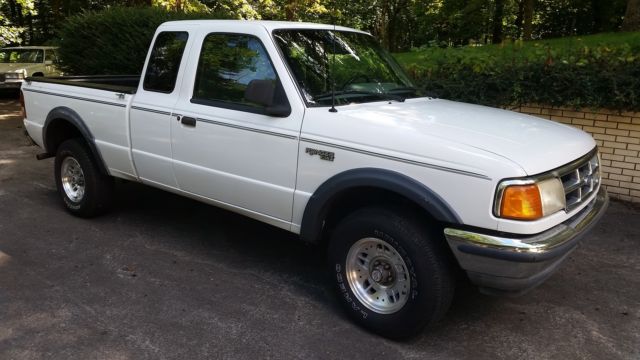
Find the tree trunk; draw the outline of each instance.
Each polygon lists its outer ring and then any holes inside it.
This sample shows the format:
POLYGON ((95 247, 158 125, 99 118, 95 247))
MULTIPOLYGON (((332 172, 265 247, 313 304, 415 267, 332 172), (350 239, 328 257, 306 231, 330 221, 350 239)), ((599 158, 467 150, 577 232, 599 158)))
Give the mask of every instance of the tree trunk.
POLYGON ((523 18, 524 14, 524 5, 522 1, 518 1, 518 9, 516 17, 514 24, 516 28, 516 38, 519 39, 522 35, 523 18))
POLYGON ((605 4, 600 0, 591 0, 591 13, 593 20, 593 27, 592 32, 594 33, 603 32, 609 15, 607 10, 605 7, 609 4, 605 4))
POLYGON ((41 39, 45 39, 49 38, 49 21, 48 17, 50 13, 50 12, 46 11, 46 4, 43 2, 39 2, 38 1, 37 6, 38 15, 40 19, 41 34, 40 35, 41 39))
POLYGON ((55 25, 60 23, 62 19, 64 14, 62 10, 61 1, 59 0, 51 0, 50 2, 49 0, 50 11, 50 15, 49 13, 51 23, 55 25))
POLYGON ((493 19, 492 44, 497 44, 501 43, 503 39, 503 29, 504 7, 504 0, 495 0, 495 7, 493 19))
POLYGON ((532 24, 534 8, 534 0, 523 0, 523 4, 524 8, 523 13, 523 40, 532 40, 532 24))
POLYGON ((34 43, 35 36, 35 32, 33 24, 33 16, 30 14, 27 15, 28 27, 28 35, 29 33, 27 45, 33 45, 34 43))
POLYGON ((625 16, 623 21, 622 30, 625 31, 636 31, 640 30, 640 0, 628 0, 627 5, 625 16))
POLYGON ((288 0, 285 6, 285 19, 288 21, 294 21, 296 20, 296 16, 297 0, 288 0))
POLYGON ((401 47, 401 41, 400 37, 402 36, 403 32, 407 31, 405 27, 409 24, 403 23, 403 11, 405 11, 408 5, 406 0, 388 1, 388 10, 387 14, 388 22, 387 30, 388 44, 388 50, 395 52, 399 51, 401 47))
POLYGON ((24 21, 24 17, 22 12, 22 8, 21 5, 16 3, 16 17, 12 22, 13 25, 17 25, 18 27, 22 27, 25 25, 24 21))
POLYGON ((380 16, 379 17, 377 26, 379 35, 378 36, 383 46, 388 50, 389 48, 389 36, 388 32, 389 12, 389 5, 388 0, 383 0, 382 3, 380 16))

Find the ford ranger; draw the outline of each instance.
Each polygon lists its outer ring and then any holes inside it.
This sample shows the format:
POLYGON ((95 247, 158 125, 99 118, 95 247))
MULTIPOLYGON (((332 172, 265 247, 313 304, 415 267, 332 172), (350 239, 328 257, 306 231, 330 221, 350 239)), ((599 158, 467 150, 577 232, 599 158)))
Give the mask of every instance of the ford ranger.
POLYGON ((409 337, 442 317, 450 305, 459 270, 484 292, 495 294, 520 294, 540 284, 556 270, 605 211, 609 200, 601 183, 600 161, 596 144, 589 134, 568 126, 509 111, 427 97, 368 33, 348 28, 316 24, 258 21, 199 20, 162 23, 155 33, 141 76, 28 78, 22 88, 24 124, 33 140, 45 150, 37 158, 54 157, 55 180, 62 204, 72 215, 92 217, 110 208, 115 177, 139 182, 233 211, 300 235, 301 240, 327 247, 330 278, 347 313, 362 327, 391 338, 409 337))

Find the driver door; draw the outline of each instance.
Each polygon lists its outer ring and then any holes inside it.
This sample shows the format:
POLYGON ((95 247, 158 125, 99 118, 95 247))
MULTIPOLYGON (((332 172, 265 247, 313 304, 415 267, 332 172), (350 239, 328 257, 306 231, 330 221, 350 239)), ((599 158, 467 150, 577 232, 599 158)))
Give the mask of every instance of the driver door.
POLYGON ((247 89, 251 81, 272 82, 286 99, 288 95, 283 87, 278 74, 287 72, 282 68, 278 69, 271 60, 270 55, 276 51, 272 44, 268 47, 260 40, 259 33, 252 34, 253 28, 247 27, 247 33, 212 32, 201 36, 199 57, 197 66, 192 66, 192 73, 184 75, 193 81, 184 81, 185 87, 173 112, 177 115, 172 124, 172 143, 174 172, 180 189, 214 201, 258 218, 271 224, 287 228, 291 220, 296 176, 298 140, 303 114, 303 107, 299 104, 291 104, 290 115, 278 117, 269 115, 264 107, 247 100, 247 89))

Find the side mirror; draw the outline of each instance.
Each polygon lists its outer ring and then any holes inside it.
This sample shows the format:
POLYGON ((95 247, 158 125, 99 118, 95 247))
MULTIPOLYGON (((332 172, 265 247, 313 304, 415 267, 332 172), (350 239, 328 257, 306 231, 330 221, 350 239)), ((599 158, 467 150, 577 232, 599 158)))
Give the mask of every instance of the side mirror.
POLYGON ((244 97, 247 101, 258 104, 263 106, 268 107, 272 105, 275 92, 275 81, 269 80, 260 80, 254 79, 249 82, 245 91, 244 97))
POLYGON ((260 80, 256 79, 249 82, 245 91, 244 98, 248 101, 265 107, 265 114, 270 116, 279 117, 286 117, 291 113, 291 109, 282 90, 277 88, 279 85, 275 80, 260 80), (284 97, 285 101, 277 101, 284 97), (278 96, 280 92, 282 93, 282 96, 278 96))
POLYGON ((46 65, 53 65, 53 61, 51 60, 45 60, 44 63, 46 65))

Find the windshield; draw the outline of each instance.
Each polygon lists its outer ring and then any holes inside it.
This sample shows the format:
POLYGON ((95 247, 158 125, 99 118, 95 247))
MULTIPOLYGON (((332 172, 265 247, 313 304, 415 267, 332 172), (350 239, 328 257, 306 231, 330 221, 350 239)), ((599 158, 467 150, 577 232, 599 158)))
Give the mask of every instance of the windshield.
POLYGON ((273 31, 276 42, 302 90, 309 106, 330 106, 332 102, 332 82, 335 82, 335 104, 339 105, 386 100, 397 100, 402 101, 406 98, 419 97, 423 96, 395 61, 377 42, 372 36, 366 34, 346 31, 286 29, 273 31))
POLYGON ((42 49, 4 49, 0 51, 0 63, 42 63, 43 59, 44 53, 42 49))

